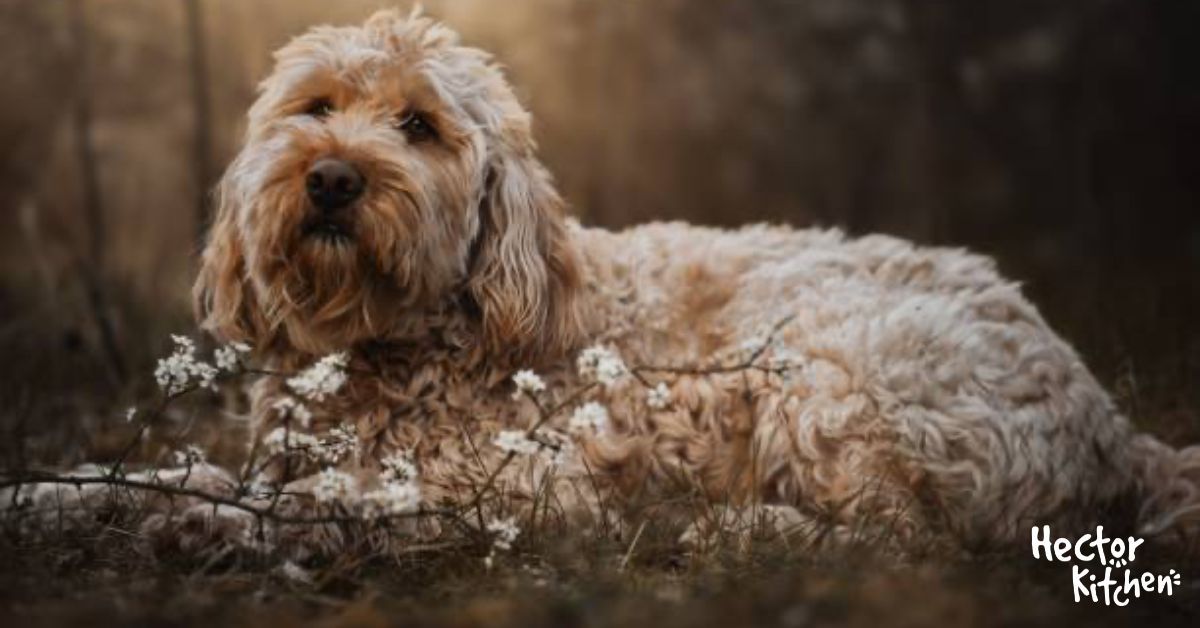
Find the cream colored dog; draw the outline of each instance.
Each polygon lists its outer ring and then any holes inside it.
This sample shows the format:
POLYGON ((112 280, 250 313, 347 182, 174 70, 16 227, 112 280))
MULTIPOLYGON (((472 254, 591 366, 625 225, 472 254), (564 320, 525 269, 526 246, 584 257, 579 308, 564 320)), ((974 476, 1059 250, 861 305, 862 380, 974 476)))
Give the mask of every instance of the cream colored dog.
MULTIPOLYGON (((346 420, 356 425, 363 454, 342 467, 370 471, 390 452, 412 452, 426 504, 465 501, 479 490, 521 440, 503 430, 528 430, 531 446, 494 481, 508 509, 550 487, 564 512, 593 512, 599 501, 622 509, 700 494, 723 505, 782 505, 797 519, 825 517, 846 524, 875 517, 893 524, 900 540, 924 532, 971 541, 1027 540, 1032 524, 1095 525, 1119 499, 1133 499, 1143 531, 1155 532, 1196 514, 1200 449, 1174 450, 1134 431, 1079 358, 988 258, 955 249, 923 248, 883 235, 850 240, 837 232, 754 225, 734 232, 661 222, 612 233, 566 219, 562 201, 536 155, 528 115, 487 53, 460 45, 453 31, 423 16, 381 12, 359 27, 318 27, 285 45, 250 114, 246 143, 221 182, 219 208, 194 292, 202 326, 220 340, 250 342, 275 369, 300 370, 329 352, 348 352, 350 380, 338 393, 311 405, 312 421, 290 425, 320 435, 346 420), (531 368, 546 384, 522 375, 525 398, 514 401, 513 374, 531 368), (599 344, 624 360, 593 350, 578 364, 579 351, 599 344)), ((293 417, 279 402, 293 392, 271 378, 255 388, 254 409, 260 436, 293 417)))

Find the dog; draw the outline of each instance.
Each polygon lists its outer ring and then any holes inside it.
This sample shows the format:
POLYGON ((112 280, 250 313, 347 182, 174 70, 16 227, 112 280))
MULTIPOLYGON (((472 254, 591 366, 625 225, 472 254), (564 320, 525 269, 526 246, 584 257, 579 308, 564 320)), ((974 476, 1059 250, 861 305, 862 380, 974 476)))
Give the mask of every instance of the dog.
POLYGON ((1200 448, 1174 449, 1134 430, 1078 356, 989 258, 959 249, 923 247, 881 234, 853 239, 837 231, 758 225, 727 231, 679 223, 653 223, 616 232, 586 227, 571 218, 537 154, 529 116, 489 54, 461 44, 453 30, 421 14, 383 11, 359 26, 314 28, 283 46, 250 111, 244 144, 219 184, 217 209, 193 291, 200 326, 220 341, 249 344, 275 370, 295 373, 330 353, 343 353, 349 379, 323 399, 305 401, 304 421, 295 421, 295 390, 279 378, 264 378, 254 386, 252 408, 258 439, 290 420, 289 429, 320 435, 346 422, 355 428, 360 452, 341 467, 365 474, 399 451, 412 458, 426 504, 477 501, 488 491, 529 508, 546 489, 564 511, 593 517, 598 506, 627 511, 682 495, 733 508, 786 508, 792 520, 887 521, 901 544, 926 534, 967 543, 1011 543, 1028 537, 1030 526, 1092 527, 1121 503, 1134 503, 1132 524, 1146 534, 1190 529, 1200 505, 1200 448))

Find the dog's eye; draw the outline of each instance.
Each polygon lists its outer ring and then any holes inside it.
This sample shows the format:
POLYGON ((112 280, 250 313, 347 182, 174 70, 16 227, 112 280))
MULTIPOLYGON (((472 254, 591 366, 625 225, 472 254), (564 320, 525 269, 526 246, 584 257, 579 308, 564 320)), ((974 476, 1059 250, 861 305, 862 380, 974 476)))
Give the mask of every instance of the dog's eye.
POLYGON ((396 122, 396 128, 404 132, 410 142, 420 142, 436 137, 436 131, 424 115, 418 112, 410 111, 401 115, 396 122))
POLYGON ((311 102, 305 110, 305 115, 311 116, 317 118, 322 119, 330 115, 334 109, 332 102, 326 98, 320 98, 311 102))

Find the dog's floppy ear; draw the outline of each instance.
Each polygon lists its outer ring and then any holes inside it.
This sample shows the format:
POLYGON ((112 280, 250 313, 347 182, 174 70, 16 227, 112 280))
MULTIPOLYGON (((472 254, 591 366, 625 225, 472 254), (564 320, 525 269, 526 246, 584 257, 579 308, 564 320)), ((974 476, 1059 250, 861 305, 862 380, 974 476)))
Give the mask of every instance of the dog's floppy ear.
POLYGON ((468 290, 481 311, 486 342, 493 350, 521 355, 551 355, 568 348, 580 334, 577 296, 580 286, 580 270, 576 252, 568 237, 564 214, 564 204, 553 185, 549 174, 534 156, 535 145, 529 134, 528 115, 523 112, 508 120, 509 124, 491 148, 485 195, 481 204, 480 231, 475 244, 468 290))
POLYGON ((237 225, 237 208, 227 180, 223 180, 216 190, 217 207, 214 221, 205 247, 201 256, 201 266, 192 291, 195 318, 200 327, 222 342, 242 342, 257 344, 265 326, 258 311, 246 271, 244 247, 237 225))

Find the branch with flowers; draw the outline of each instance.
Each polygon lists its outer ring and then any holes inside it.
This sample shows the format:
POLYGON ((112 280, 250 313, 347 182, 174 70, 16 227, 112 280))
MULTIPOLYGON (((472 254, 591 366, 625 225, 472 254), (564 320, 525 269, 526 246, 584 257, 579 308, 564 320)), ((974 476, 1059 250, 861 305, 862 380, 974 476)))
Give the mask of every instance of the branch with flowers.
POLYGON ((153 374, 161 393, 148 409, 130 408, 125 419, 139 422, 134 434, 113 462, 99 473, 59 473, 26 469, 0 471, 0 492, 9 502, 0 514, 5 519, 36 512, 37 487, 104 487, 111 499, 128 492, 192 500, 212 507, 232 509, 256 521, 256 539, 263 541, 265 526, 384 525, 399 519, 440 518, 481 537, 489 549, 486 560, 490 564, 497 551, 509 550, 521 531, 515 518, 485 520, 483 508, 503 471, 518 457, 550 453, 556 465, 574 452, 573 438, 605 431, 609 422, 608 408, 596 401, 583 401, 598 387, 609 387, 631 377, 646 390, 646 406, 655 410, 669 407, 672 398, 665 377, 698 376, 754 370, 783 376, 797 365, 776 355, 770 362, 762 359, 789 317, 748 341, 741 360, 697 366, 627 366, 615 350, 598 344, 581 352, 576 364, 582 383, 559 401, 552 403, 544 380, 531 370, 520 370, 513 375, 514 399, 527 398, 537 410, 537 418, 527 429, 498 431, 490 444, 505 454, 491 470, 476 453, 485 478, 462 503, 433 509, 422 504, 418 467, 405 451, 382 458, 377 487, 363 492, 358 479, 334 466, 356 453, 361 443, 353 424, 343 423, 321 437, 305 432, 312 416, 304 401, 320 402, 338 393, 351 376, 346 353, 329 354, 299 373, 285 373, 249 365, 249 347, 237 343, 215 348, 210 362, 201 359, 193 339, 172 335, 173 351, 159 361, 153 374), (248 377, 279 377, 293 395, 278 399, 272 408, 284 418, 283 424, 254 443, 241 471, 223 493, 189 485, 193 472, 210 467, 202 448, 188 444, 172 452, 173 474, 154 467, 130 472, 127 462, 152 425, 160 421, 170 406, 181 398, 248 377), (321 467, 307 493, 288 492, 294 457, 321 467), (283 460, 284 470, 280 482, 264 482, 260 476, 265 466, 257 457, 265 451, 269 460, 283 460), (280 507, 285 500, 312 500, 315 511, 280 507), (569 410, 565 433, 546 427, 569 410), (469 514, 478 516, 477 526, 465 523, 469 514))

